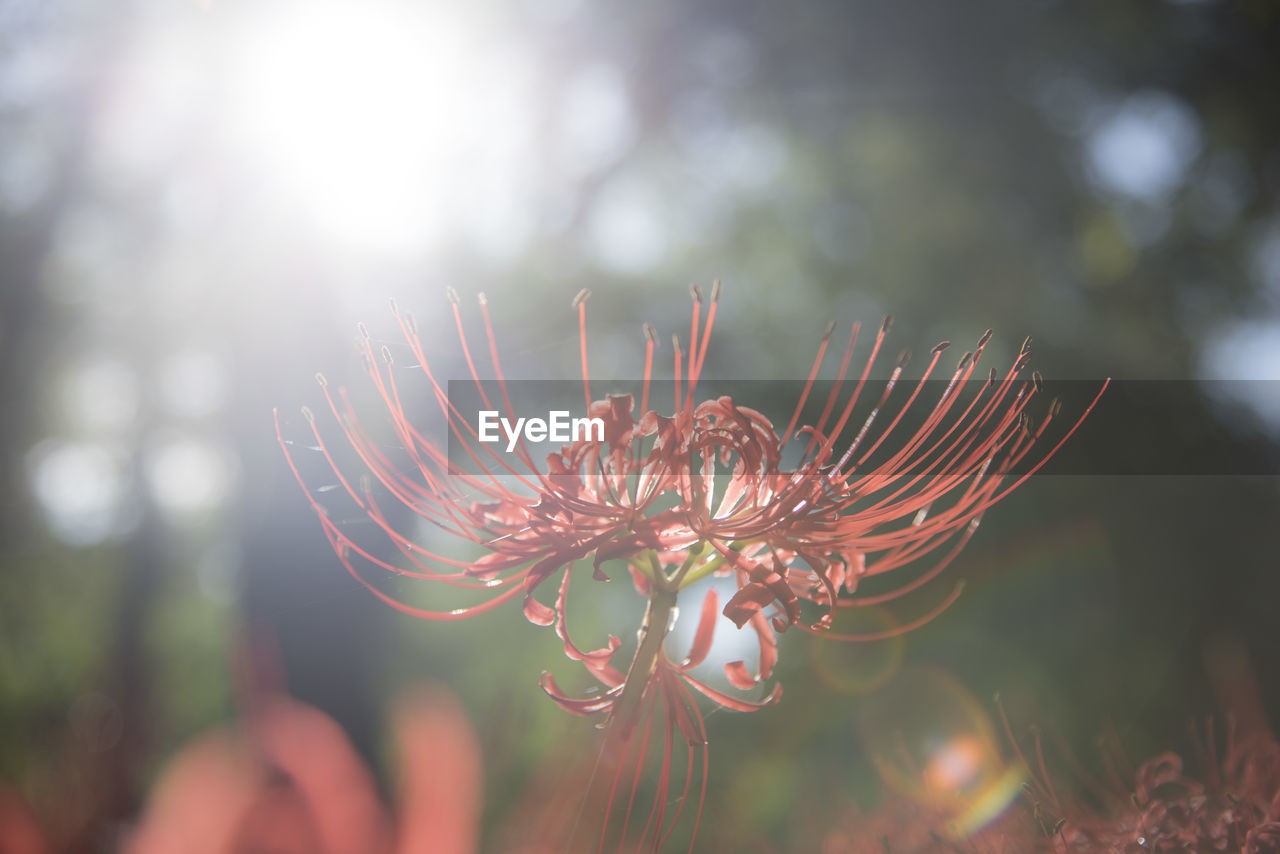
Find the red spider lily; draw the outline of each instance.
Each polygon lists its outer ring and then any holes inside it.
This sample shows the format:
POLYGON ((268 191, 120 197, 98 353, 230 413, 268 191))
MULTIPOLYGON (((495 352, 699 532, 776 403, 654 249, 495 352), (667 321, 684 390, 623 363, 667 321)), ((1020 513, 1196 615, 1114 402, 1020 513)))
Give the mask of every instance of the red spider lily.
POLYGON ((1093 781, 1074 759, 1069 762, 1088 784, 1084 799, 1068 789, 1075 781, 1059 778, 1055 783, 1038 738, 1025 792, 1026 809, 1006 809, 988 824, 967 834, 956 835, 952 814, 904 797, 891 798, 872 813, 847 812, 813 849, 837 854, 878 854, 903 851, 929 854, 1141 854, 1145 852, 1271 854, 1280 850, 1280 744, 1267 732, 1240 737, 1229 728, 1224 751, 1218 756, 1212 731, 1195 740, 1202 757, 1199 775, 1188 770, 1179 754, 1167 751, 1133 767, 1118 747, 1107 758, 1108 783, 1093 781))
POLYGON ((1088 786, 1091 802, 1084 802, 1053 781, 1039 733, 1034 737, 1033 764, 1017 744, 1002 708, 1000 714, 1007 736, 1030 779, 1027 794, 1040 835, 1033 850, 1060 852, 1098 852, 1124 854, 1131 852, 1241 852, 1245 854, 1272 854, 1280 850, 1280 744, 1268 730, 1239 731, 1233 718, 1228 718, 1225 743, 1220 755, 1212 718, 1205 722, 1203 738, 1190 726, 1190 736, 1202 771, 1198 777, 1186 770, 1182 756, 1169 750, 1134 767, 1116 737, 1105 755, 1107 782, 1096 781, 1064 747, 1062 752, 1077 775, 1088 786))
POLYGON ((348 854, 405 854, 428 851, 438 854, 474 854, 477 848, 482 783, 479 743, 459 704, 448 695, 419 688, 396 704, 395 726, 401 781, 399 810, 391 811, 378 795, 376 783, 337 722, 319 710, 284 695, 258 697, 250 715, 236 727, 219 727, 199 735, 171 757, 130 839, 121 849, 129 854, 225 854, 229 852, 328 852, 348 854))
MULTIPOLYGON (((655 716, 665 719, 660 788, 641 836, 658 846, 670 835, 680 811, 667 822, 664 810, 676 734, 689 746, 684 787, 687 797, 699 752, 705 792, 705 729, 690 688, 724 708, 745 711, 772 704, 781 696, 778 684, 761 700, 723 694, 689 674, 708 654, 719 607, 714 591, 705 598, 693 649, 678 665, 667 657, 663 647, 682 591, 709 575, 735 578, 738 589, 722 610, 740 629, 750 624, 760 647, 755 673, 744 661, 727 662, 723 669, 732 688, 748 693, 770 678, 777 655, 776 634, 792 626, 846 640, 869 640, 904 632, 932 619, 959 596, 960 585, 926 614, 887 633, 856 635, 828 632, 839 608, 884 603, 915 590, 942 572, 971 537, 983 513, 1025 480, 1074 432, 1093 405, 1024 475, 1009 478, 1058 414, 1056 401, 1036 428, 1027 409, 1043 388, 1039 376, 1021 377, 1031 354, 1027 344, 1004 374, 992 369, 979 393, 966 400, 960 389, 975 376, 991 332, 962 357, 920 424, 902 428, 937 370, 947 343, 936 346, 918 384, 898 392, 907 354, 898 360, 868 415, 853 429, 855 407, 868 399, 868 381, 889 332, 889 320, 881 324, 860 374, 849 371, 860 328, 855 323, 818 420, 801 425, 834 329, 827 328, 790 420, 780 435, 767 417, 724 396, 696 402, 718 304, 718 283, 707 302, 696 287, 687 350, 675 338, 672 406, 667 416, 649 408, 657 334, 648 326, 639 412, 630 394, 594 399, 588 363, 585 290, 574 301, 579 321, 584 399, 590 415, 604 422, 604 440, 585 439, 566 445, 540 468, 522 443, 513 463, 480 441, 475 427, 452 402, 430 366, 412 318, 395 312, 400 329, 453 436, 477 473, 458 473, 439 446, 422 434, 406 412, 388 348, 378 352, 362 326, 360 343, 365 365, 409 464, 394 462, 366 429, 347 397, 319 378, 327 403, 368 476, 357 489, 335 460, 313 415, 304 409, 316 446, 336 475, 340 487, 400 555, 392 560, 351 536, 308 488, 282 435, 280 441, 342 564, 370 592, 405 613, 447 621, 481 614, 519 596, 530 622, 554 626, 570 659, 580 662, 606 689, 598 696, 572 700, 545 674, 542 688, 564 708, 584 716, 605 713, 620 755, 615 792, 636 738, 636 776, 644 762, 655 716), (594 581, 608 580, 606 564, 624 563, 648 608, 626 673, 612 663, 622 643, 613 635, 601 649, 583 651, 570 638, 565 607, 575 565, 590 561, 594 581), (473 593, 475 604, 450 610, 424 610, 396 600, 365 578, 369 568, 437 582, 473 593), (386 496, 436 527, 484 552, 474 560, 460 560, 432 551, 403 533, 382 506, 386 496), (940 555, 932 567, 890 591, 858 596, 861 580, 904 566, 932 552, 940 555), (802 462, 789 472, 781 461, 790 441, 804 448, 802 462), (554 605, 534 597, 541 584, 560 573, 554 605)), ((480 301, 494 383, 482 381, 464 329, 456 295, 450 295, 462 354, 485 407, 514 414, 485 298, 480 301)))

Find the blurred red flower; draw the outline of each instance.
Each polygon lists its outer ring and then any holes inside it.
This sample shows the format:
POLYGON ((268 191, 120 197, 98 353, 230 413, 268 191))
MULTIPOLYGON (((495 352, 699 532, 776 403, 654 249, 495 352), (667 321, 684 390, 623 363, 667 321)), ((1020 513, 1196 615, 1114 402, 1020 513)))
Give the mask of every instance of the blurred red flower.
POLYGON ((129 854, 268 852, 275 854, 367 854, 421 852, 469 854, 477 850, 482 781, 480 751, 473 730, 456 701, 442 692, 421 690, 402 699, 394 712, 400 774, 399 802, 393 815, 380 801, 374 780, 337 723, 319 710, 281 695, 267 700, 240 727, 209 731, 186 746, 169 762, 126 849, 129 854))

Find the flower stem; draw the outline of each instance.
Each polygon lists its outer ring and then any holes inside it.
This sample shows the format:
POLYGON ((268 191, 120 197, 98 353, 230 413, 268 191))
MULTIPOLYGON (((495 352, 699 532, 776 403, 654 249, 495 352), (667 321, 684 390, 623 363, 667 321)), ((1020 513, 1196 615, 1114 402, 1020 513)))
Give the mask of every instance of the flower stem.
MULTIPOLYGON (((681 588, 686 587, 711 574, 720 568, 727 562, 725 557, 718 553, 704 563, 688 572, 682 579, 680 583, 681 588)), ((730 544, 729 548, 735 551, 741 551, 747 543, 735 542, 730 544)))
POLYGON ((633 730, 642 700, 663 652, 663 644, 669 627, 671 615, 676 607, 678 591, 656 582, 651 588, 650 596, 641 628, 638 647, 626 676, 623 689, 613 707, 608 726, 618 728, 618 734, 625 740, 633 730))

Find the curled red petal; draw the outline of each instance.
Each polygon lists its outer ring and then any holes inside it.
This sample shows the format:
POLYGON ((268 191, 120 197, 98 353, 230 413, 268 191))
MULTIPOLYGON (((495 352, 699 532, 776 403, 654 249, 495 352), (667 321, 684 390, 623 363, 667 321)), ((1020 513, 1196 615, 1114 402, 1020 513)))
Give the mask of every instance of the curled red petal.
POLYGON ((759 701, 749 701, 729 696, 708 686, 685 673, 683 677, 689 685, 719 705, 731 710, 747 712, 761 709, 776 704, 781 697, 782 693, 782 686, 776 683, 768 696, 759 701))
POLYGON ((530 591, 526 596, 523 603, 523 611, 526 618, 535 625, 546 626, 551 625, 555 619, 556 613, 554 609, 536 600, 530 591))
POLYGON ((771 675, 778 659, 777 642, 776 635, 768 620, 764 619, 762 614, 757 613, 750 621, 757 634, 759 645, 759 660, 757 681, 767 680, 771 675))
POLYGON ((597 697, 577 698, 570 697, 561 690, 550 673, 543 672, 539 682, 540 686, 549 697, 563 708, 572 713, 582 715, 589 715, 608 710, 613 706, 615 698, 613 690, 597 697))
POLYGON ((704 660, 709 652, 714 634, 714 623, 717 616, 718 606, 718 595, 714 589, 710 589, 704 598, 701 615, 695 637, 687 656, 681 664, 681 668, 685 669, 696 666, 704 660))
POLYGON ((737 660, 725 664, 724 669, 727 678, 734 687, 743 690, 747 690, 757 685, 757 680, 751 673, 743 661, 737 660))
POLYGON ((744 662, 739 660, 726 663, 724 668, 726 676, 733 686, 741 690, 747 690, 769 678, 777 661, 777 647, 776 634, 768 619, 758 612, 751 617, 750 621, 759 641, 759 657, 757 673, 753 674, 744 662))
POLYGON ((596 650, 584 652, 572 641, 569 635, 567 623, 567 601, 571 572, 567 569, 561 583, 554 612, 555 631, 563 643, 566 656, 573 660, 582 662, 593 675, 611 688, 622 682, 622 676, 616 669, 610 666, 612 659, 622 643, 616 636, 610 635, 607 646, 596 650))
POLYGON ((774 593, 763 584, 756 582, 750 582, 739 589, 726 605, 723 611, 724 615, 734 622, 739 629, 745 626, 748 621, 764 607, 774 601, 774 593))

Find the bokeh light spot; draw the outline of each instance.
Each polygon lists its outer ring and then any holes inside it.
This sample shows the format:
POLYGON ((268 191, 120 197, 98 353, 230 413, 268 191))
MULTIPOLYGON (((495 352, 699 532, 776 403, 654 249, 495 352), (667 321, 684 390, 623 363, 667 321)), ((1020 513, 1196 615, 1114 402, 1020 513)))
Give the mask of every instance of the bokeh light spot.
POLYGON ((1206 393, 1215 404, 1231 408, 1246 407, 1271 435, 1280 437, 1280 395, 1276 392, 1280 383, 1280 319, 1261 318, 1225 324, 1210 334, 1202 352, 1200 370, 1206 393))
POLYGON ((160 440, 147 456, 147 470, 148 482, 157 502, 166 510, 180 515, 196 513, 213 509, 220 505, 230 489, 234 480, 232 465, 227 454, 205 441, 192 437, 181 436, 160 440))
POLYGON ((670 235, 667 230, 665 205, 654 190, 640 181, 623 177, 610 182, 602 191, 592 210, 587 237, 587 248, 601 266, 618 273, 639 275, 649 272, 663 260, 668 252, 670 235))
POLYGON ((79 429, 92 430, 120 430, 132 424, 137 416, 140 395, 137 376, 125 363, 113 358, 93 358, 85 361, 66 372, 60 382, 61 407, 66 420, 79 429))
POLYGON ((622 76, 609 65, 595 65, 580 71, 569 83, 563 96, 561 122, 563 162, 566 171, 574 175, 586 174, 616 161, 633 145, 637 130, 636 124, 622 76))
POLYGON ((161 397, 167 409, 175 415, 191 418, 197 418, 209 415, 218 410, 224 402, 227 394, 227 378, 224 366, 213 353, 203 350, 187 350, 169 357, 161 367, 158 381, 161 397))
POLYGON ((1199 153, 1201 146, 1200 123, 1193 110, 1182 101, 1166 93, 1153 91, 1132 95, 1117 106, 1105 110, 1086 138, 1087 157, 1091 178, 1103 190, 1139 200, 1160 201, 1183 183, 1189 166, 1199 153))
POLYGON ((70 545, 82 546, 94 544, 123 531, 122 511, 128 488, 128 480, 121 458, 99 443, 47 440, 34 447, 26 456, 29 475, 36 498, 54 535, 70 545))

